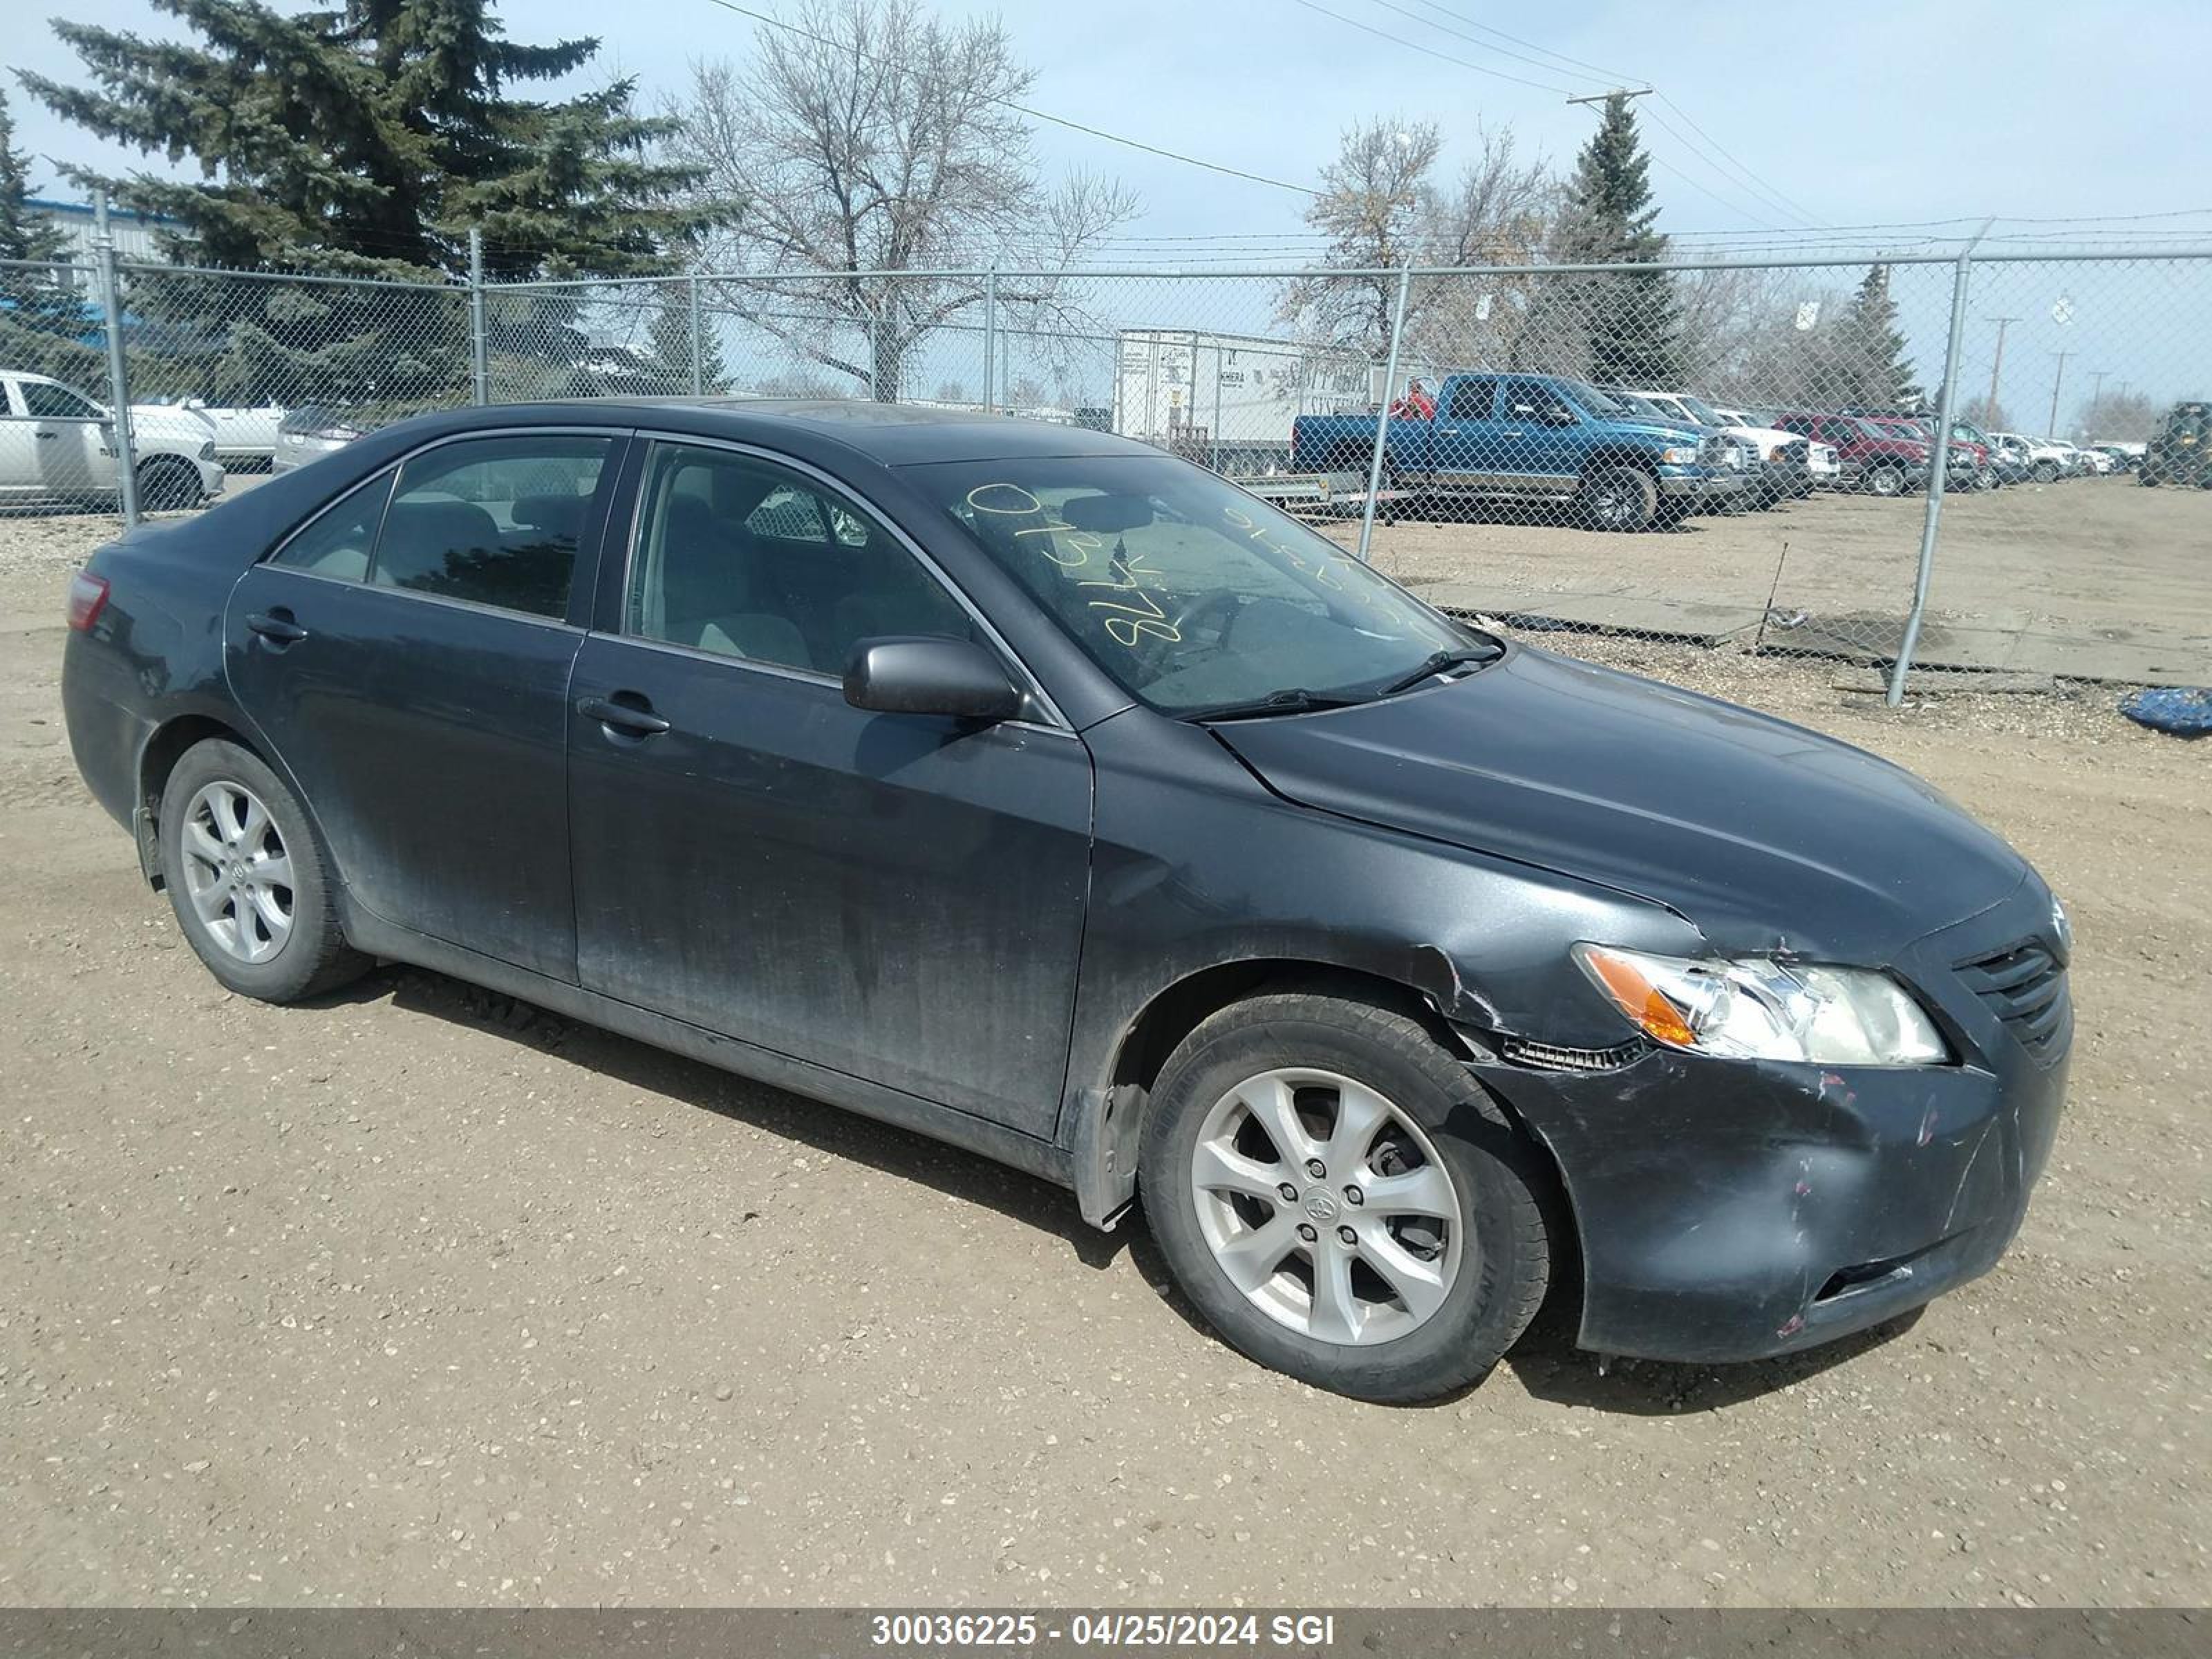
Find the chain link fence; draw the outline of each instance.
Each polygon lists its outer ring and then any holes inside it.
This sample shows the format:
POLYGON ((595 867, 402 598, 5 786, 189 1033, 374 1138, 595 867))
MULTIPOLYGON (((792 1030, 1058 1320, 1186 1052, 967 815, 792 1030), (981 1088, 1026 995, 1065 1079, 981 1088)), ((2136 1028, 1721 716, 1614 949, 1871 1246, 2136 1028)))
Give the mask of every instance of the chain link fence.
POLYGON ((1443 606, 1545 634, 1606 633, 1836 660, 1901 684, 1900 663, 2019 680, 2212 681, 2212 507, 2197 449, 2212 449, 2197 401, 2212 396, 2212 255, 2037 256, 1967 252, 1881 260, 1307 272, 967 271, 670 277, 499 285, 409 285, 144 265, 0 267, 0 514, 130 514, 198 507, 410 414, 477 401, 673 397, 872 398, 1114 431, 1216 469, 1338 538, 1443 606))

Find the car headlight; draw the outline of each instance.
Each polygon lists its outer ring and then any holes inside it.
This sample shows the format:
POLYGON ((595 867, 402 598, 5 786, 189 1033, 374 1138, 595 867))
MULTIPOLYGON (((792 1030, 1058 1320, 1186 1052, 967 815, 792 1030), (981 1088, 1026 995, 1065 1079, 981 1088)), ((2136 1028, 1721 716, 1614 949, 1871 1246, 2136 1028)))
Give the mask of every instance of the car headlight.
POLYGON ((205 462, 213 460, 215 454, 215 445, 212 439, 201 446, 198 453, 198 459, 205 462))
POLYGON ((1680 465, 1695 464, 1699 459, 1699 450, 1694 446, 1681 446, 1665 448, 1660 453, 1658 458, 1660 464, 1680 465))
POLYGON ((1924 1011, 1895 980, 1878 970, 1781 963, 1765 959, 1681 959, 1584 943, 1572 949, 1577 963, 1636 1027, 1662 1045, 1717 1057, 1793 1061, 1819 1065, 1896 1066, 1937 1064, 1950 1057, 1948 1047, 1924 1011))

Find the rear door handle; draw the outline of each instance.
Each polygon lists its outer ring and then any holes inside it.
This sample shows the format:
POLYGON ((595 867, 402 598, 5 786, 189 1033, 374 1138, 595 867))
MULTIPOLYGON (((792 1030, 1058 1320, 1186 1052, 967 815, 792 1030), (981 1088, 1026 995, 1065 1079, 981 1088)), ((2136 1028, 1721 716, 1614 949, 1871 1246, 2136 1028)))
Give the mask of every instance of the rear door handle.
POLYGON ((579 714, 635 736, 653 736, 671 731, 671 722, 652 713, 649 708, 603 698, 589 696, 580 699, 576 705, 579 714))
POLYGON ((40 441, 54 441, 59 436, 55 431, 41 429, 35 433, 36 439, 40 441))
POLYGON ((246 625, 253 633, 276 644, 286 645, 303 641, 308 637, 308 631, 296 624, 287 614, 278 613, 256 613, 247 617, 246 625))

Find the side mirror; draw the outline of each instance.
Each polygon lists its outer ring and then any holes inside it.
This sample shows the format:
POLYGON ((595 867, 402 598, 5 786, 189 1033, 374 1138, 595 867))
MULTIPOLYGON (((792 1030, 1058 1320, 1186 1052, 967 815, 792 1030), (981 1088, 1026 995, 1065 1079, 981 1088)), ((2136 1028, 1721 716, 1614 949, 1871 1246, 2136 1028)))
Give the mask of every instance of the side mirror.
POLYGON ((855 644, 843 677, 844 698, 852 707, 877 712, 931 715, 985 722, 1009 720, 1019 713, 1024 699, 995 656, 972 641, 945 637, 896 637, 862 640, 855 644))

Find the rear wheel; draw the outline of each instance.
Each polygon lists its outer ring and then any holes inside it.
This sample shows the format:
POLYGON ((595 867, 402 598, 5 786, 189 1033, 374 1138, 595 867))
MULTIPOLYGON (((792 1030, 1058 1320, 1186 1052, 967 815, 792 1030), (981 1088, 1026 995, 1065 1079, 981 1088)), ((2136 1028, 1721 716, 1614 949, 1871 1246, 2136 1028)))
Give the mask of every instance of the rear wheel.
POLYGON ((1894 496, 1901 494, 1905 487, 1905 476, 1900 469, 1889 465, 1876 465, 1866 474, 1866 486, 1870 492, 1881 496, 1894 496))
POLYGON ((1650 526, 1657 514, 1658 496, 1656 482, 1650 475, 1633 466, 1617 465, 1597 468, 1583 477, 1577 501, 1583 517, 1595 528, 1615 532, 1634 532, 1650 526))
POLYGON ((159 827, 165 885, 186 938, 212 974, 231 991, 281 1004, 328 991, 361 974, 368 961, 346 945, 336 913, 332 885, 306 813, 289 789, 256 755, 227 740, 208 739, 185 751, 163 787, 159 827))
POLYGON ((1541 1166, 1484 1089, 1413 1019, 1370 1004, 1317 994, 1277 994, 1237 1004, 1206 1020, 1173 1054, 1159 1079, 1141 1153, 1139 1183, 1148 1222, 1182 1289, 1223 1338, 1250 1358, 1328 1389, 1383 1402, 1431 1399, 1479 1380, 1527 1327, 1541 1300, 1549 1274, 1549 1240, 1538 1195, 1541 1166))
POLYGON ((2061 475, 2059 467, 2054 463, 2046 461, 2036 465, 2032 476, 2037 483, 2046 484, 2057 482, 2061 475))

